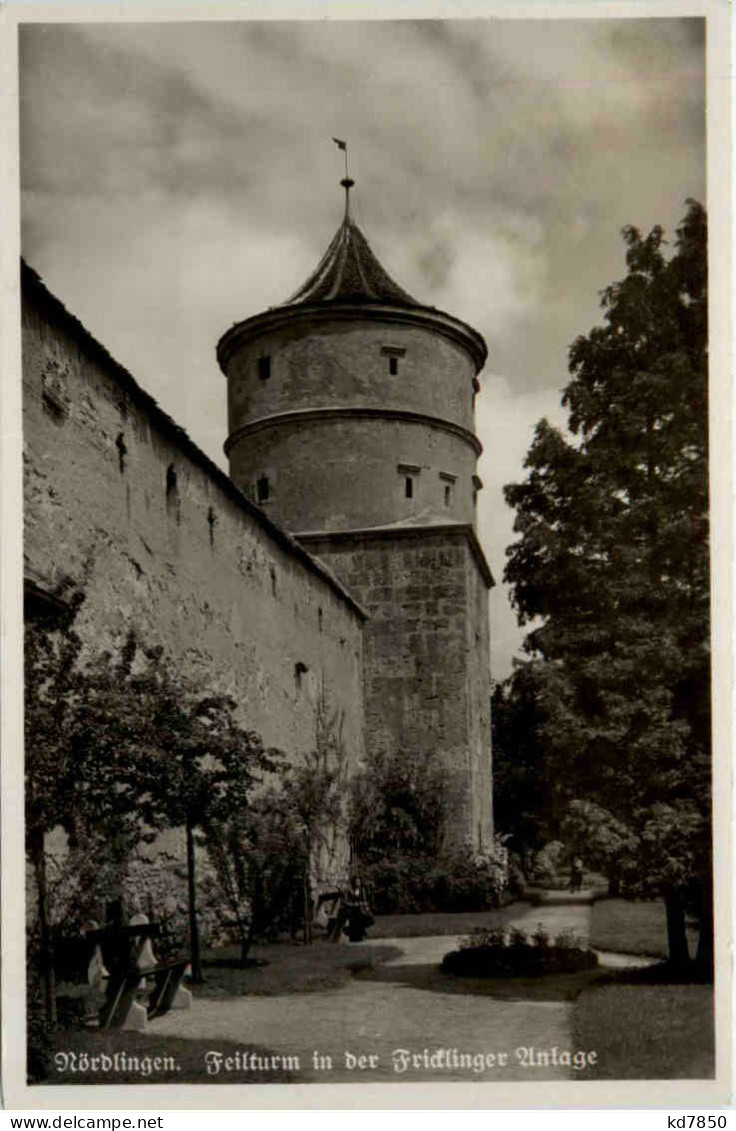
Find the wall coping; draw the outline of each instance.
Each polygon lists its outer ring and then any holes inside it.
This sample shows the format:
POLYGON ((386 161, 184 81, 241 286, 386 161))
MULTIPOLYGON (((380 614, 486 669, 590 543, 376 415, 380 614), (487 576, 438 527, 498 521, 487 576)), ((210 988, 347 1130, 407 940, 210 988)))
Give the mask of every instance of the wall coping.
POLYGON ((298 532, 293 536, 301 542, 314 545, 320 541, 329 543, 394 539, 409 539, 431 533, 456 535, 465 538, 469 545, 486 586, 490 589, 496 584, 474 527, 468 523, 430 524, 374 527, 344 530, 298 532))
POLYGON ((475 433, 453 422, 437 417, 408 410, 381 408, 370 406, 345 407, 341 406, 327 406, 318 408, 291 410, 258 418, 240 427, 229 435, 224 445, 224 451, 227 456, 240 440, 260 430, 285 423, 298 423, 313 420, 338 419, 372 419, 395 420, 432 427, 457 436, 472 447, 478 457, 483 451, 482 445, 475 433))
POLYGON ((23 297, 33 302, 38 310, 61 325, 83 351, 123 388, 132 401, 146 414, 151 422, 217 485, 239 509, 247 514, 283 550, 317 576, 364 622, 370 616, 337 578, 324 564, 318 561, 288 533, 246 497, 229 477, 197 446, 184 429, 165 412, 151 395, 145 392, 135 379, 82 324, 46 286, 38 273, 21 258, 21 289, 23 297))

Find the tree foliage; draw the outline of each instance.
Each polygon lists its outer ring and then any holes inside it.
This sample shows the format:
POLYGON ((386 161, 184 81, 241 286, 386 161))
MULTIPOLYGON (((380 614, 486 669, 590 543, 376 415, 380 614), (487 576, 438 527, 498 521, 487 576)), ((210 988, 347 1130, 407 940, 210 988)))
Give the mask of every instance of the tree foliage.
POLYGON ((538 676, 538 664, 531 661, 517 667, 508 679, 494 686, 492 697, 493 798, 495 827, 506 837, 509 849, 518 858, 525 876, 531 872, 533 855, 557 834, 560 808, 564 806, 564 793, 558 776, 554 774, 545 758, 544 726, 546 719, 545 687, 538 676))
POLYGON ((184 828, 186 837, 192 977, 196 983, 202 980, 196 898, 196 830, 206 838, 209 831, 234 814, 244 815, 248 813, 254 789, 265 773, 276 769, 276 763, 265 749, 259 735, 238 723, 236 702, 229 695, 213 694, 176 670, 160 648, 149 650, 136 667, 139 648, 132 633, 125 646, 127 684, 137 703, 140 717, 138 748, 126 778, 126 785, 135 793, 143 820, 154 829, 184 828))
POLYGON ((507 852, 498 839, 481 850, 453 843, 449 821, 452 778, 436 755, 416 753, 394 756, 374 754, 364 771, 352 781, 350 825, 355 867, 361 874, 376 913, 484 910, 501 902, 507 883, 507 852))
POLYGON ((562 396, 570 415, 568 436, 540 421, 525 463, 526 481, 505 488, 507 502, 515 508, 517 541, 509 548, 506 575, 520 622, 530 627, 524 646, 534 665, 530 677, 545 704, 540 727, 547 779, 559 776, 568 800, 596 806, 576 811, 591 816, 590 835, 603 824, 637 845, 636 862, 640 883, 673 899, 695 875, 710 885, 709 586, 707 444, 707 305, 706 216, 701 206, 690 200, 669 259, 661 227, 644 236, 632 226, 624 229, 627 275, 602 293, 603 323, 573 343, 570 352, 571 379, 562 396))
POLYGON ((386 855, 433 856, 440 851, 445 832, 448 774, 433 756, 418 754, 403 754, 397 757, 376 753, 367 768, 353 779, 351 795, 351 839, 360 862, 369 863, 386 855))
POLYGON ((26 627, 24 663, 25 685, 25 825, 27 850, 35 878, 40 969, 47 1022, 54 1024, 56 1013, 52 932, 54 914, 45 837, 58 827, 66 833, 73 850, 81 842, 91 856, 103 841, 109 858, 121 860, 144 831, 135 791, 131 792, 128 768, 137 748, 141 719, 137 704, 125 681, 126 658, 85 661, 81 639, 75 628, 76 617, 85 600, 83 592, 69 594, 67 607, 57 617, 28 620, 26 627))
POLYGON ((61 826, 73 842, 92 823, 105 828, 109 837, 137 834, 138 808, 127 777, 131 755, 141 734, 141 717, 136 698, 126 684, 127 658, 107 655, 91 662, 83 656, 82 642, 73 624, 85 598, 79 593, 71 596, 68 610, 57 619, 29 622, 25 636, 25 704, 26 836, 29 849, 45 834, 61 826))
POLYGON ((28 849, 36 880, 40 944, 47 1017, 55 1020, 50 892, 46 838, 57 827, 66 831, 71 846, 105 847, 99 862, 123 862, 137 843, 154 840, 157 833, 168 828, 186 829, 192 963, 194 978, 200 977, 195 875, 195 829, 201 832, 235 812, 246 813, 257 781, 275 766, 258 736, 238 723, 235 702, 226 695, 214 694, 185 677, 160 648, 144 649, 132 632, 116 650, 97 653, 85 649, 74 624, 85 597, 81 593, 71 596, 67 611, 55 619, 28 621, 25 646, 26 708, 26 829, 28 849))

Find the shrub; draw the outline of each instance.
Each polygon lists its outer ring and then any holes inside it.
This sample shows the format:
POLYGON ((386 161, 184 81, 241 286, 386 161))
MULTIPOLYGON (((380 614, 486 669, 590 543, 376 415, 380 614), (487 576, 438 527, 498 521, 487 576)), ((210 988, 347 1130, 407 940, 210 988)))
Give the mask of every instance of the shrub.
POLYGON ((497 845, 485 853, 472 855, 457 851, 436 857, 400 855, 390 859, 385 857, 364 866, 362 874, 374 911, 380 914, 403 914, 433 911, 450 912, 483 911, 500 905, 506 892, 506 871, 505 848, 497 845))
POLYGON ((498 906, 508 889, 508 852, 498 837, 483 853, 471 848, 444 850, 449 825, 446 801, 452 784, 445 764, 434 754, 402 752, 399 756, 388 754, 373 757, 367 767, 352 780, 349 823, 350 839, 365 887, 376 911, 381 914, 398 913, 479 911, 498 906))
POLYGON ((571 973, 596 967, 598 960, 594 952, 584 948, 571 932, 562 932, 551 945, 549 937, 540 923, 530 942, 522 931, 512 930, 507 938, 503 928, 476 928, 462 943, 460 948, 445 955, 441 966, 444 972, 463 977, 507 977, 536 976, 554 973, 571 973))
POLYGON ((567 878, 564 874, 564 864, 565 846, 559 841, 549 841, 536 855, 532 870, 532 881, 541 886, 549 886, 553 887, 566 886, 567 878))
POLYGON ((559 948, 576 949, 584 949, 583 939, 570 929, 563 929, 554 937, 554 946, 559 948))
POLYGON ((363 877, 373 910, 379 914, 408 914, 434 909, 433 892, 438 880, 435 862, 423 857, 404 856, 393 860, 381 859, 364 868, 363 877))
POLYGON ((509 853, 508 862, 508 888, 509 894, 513 897, 523 896, 526 888, 527 880, 521 859, 516 853, 509 853))
POLYGON ((473 949, 481 947, 488 948, 502 948, 513 943, 507 941, 507 934, 504 927, 498 926, 489 928, 481 927, 473 928, 470 934, 461 940, 461 949, 473 949))
POLYGON ((544 929, 543 924, 540 922, 532 936, 533 944, 542 949, 548 948, 550 943, 550 936, 544 929))

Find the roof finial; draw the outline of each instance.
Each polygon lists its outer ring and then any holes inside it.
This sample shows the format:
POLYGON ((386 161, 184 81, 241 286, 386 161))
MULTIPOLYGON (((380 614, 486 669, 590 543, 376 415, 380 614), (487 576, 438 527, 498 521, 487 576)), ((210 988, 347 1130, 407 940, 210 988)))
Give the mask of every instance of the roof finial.
POLYGON ((343 151, 345 156, 345 176, 340 183, 345 189, 346 194, 345 207, 345 218, 347 219, 349 215, 349 193, 350 189, 356 183, 349 177, 347 142, 343 140, 333 137, 332 139, 339 149, 343 151))

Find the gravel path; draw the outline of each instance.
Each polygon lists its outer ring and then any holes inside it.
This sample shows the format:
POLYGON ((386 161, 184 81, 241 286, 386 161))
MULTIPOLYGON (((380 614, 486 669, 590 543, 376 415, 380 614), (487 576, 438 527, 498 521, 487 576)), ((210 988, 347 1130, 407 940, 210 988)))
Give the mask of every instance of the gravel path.
MULTIPOLYGON (((441 983, 425 977, 457 943, 453 936, 380 940, 401 950, 401 955, 366 979, 354 978, 340 989, 313 993, 216 1000, 196 999, 189 1011, 173 1012, 156 1022, 157 1034, 207 1039, 216 1053, 219 1040, 264 1046, 280 1055, 299 1058, 299 1080, 329 1082, 425 1080, 514 1080, 567 1079, 574 1075, 572 1068, 553 1063, 561 1050, 570 1049, 570 1002, 557 1000, 503 1000, 462 991, 444 992, 441 983), (315 1067, 314 1053, 331 1058, 331 1070, 315 1067), (411 985, 412 975, 418 975, 418 986, 411 985)), ((509 924, 533 933, 540 921, 551 936, 567 929, 587 940, 591 907, 585 899, 567 903, 552 903, 525 910, 509 924)), ((226 1069, 230 1083, 258 1082, 258 1070, 226 1069)))
MULTIPOLYGON (((567 1079, 565 1068, 522 1068, 517 1048, 569 1048, 569 1004, 560 1002, 503 1002, 470 994, 431 992, 394 983, 354 980, 337 990, 298 995, 195 1001, 189 1011, 172 1013, 156 1022, 156 1034, 209 1039, 215 1051, 220 1040, 262 1045, 279 1054, 299 1057, 299 1079, 312 1081, 463 1080, 567 1079), (442 1070, 419 1064, 399 1073, 394 1068, 395 1054, 402 1049, 423 1057, 424 1050, 453 1049, 462 1054, 497 1054, 496 1067, 486 1064, 442 1070), (332 1071, 320 1073, 313 1068, 313 1052, 332 1057, 332 1071), (350 1068, 346 1052, 355 1057, 373 1055, 375 1062, 365 1061, 365 1069, 350 1068)), ((231 1082, 257 1082, 257 1072, 234 1072, 231 1082)), ((402 945, 436 940, 401 940, 402 945)))

